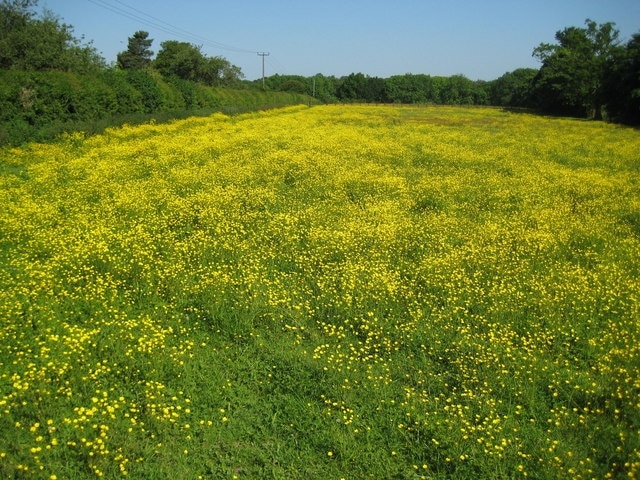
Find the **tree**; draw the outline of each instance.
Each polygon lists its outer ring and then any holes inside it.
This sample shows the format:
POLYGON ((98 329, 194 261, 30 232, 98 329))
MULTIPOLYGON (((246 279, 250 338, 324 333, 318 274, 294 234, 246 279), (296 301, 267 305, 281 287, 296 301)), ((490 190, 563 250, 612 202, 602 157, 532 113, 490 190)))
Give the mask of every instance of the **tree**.
POLYGON ((319 73, 310 78, 310 93, 315 94, 315 98, 316 98, 324 102, 333 102, 337 101, 336 88, 337 79, 332 76, 327 77, 319 73))
POLYGON ((440 101, 445 104, 456 105, 483 105, 488 103, 488 96, 483 84, 479 82, 475 82, 460 74, 456 74, 445 78, 440 87, 439 91, 440 101))
POLYGON ((497 79, 491 82, 489 87, 490 103, 494 105, 510 107, 529 107, 533 106, 532 93, 533 81, 538 72, 536 69, 528 68, 520 68, 506 73, 497 79))
POLYGON ((550 112, 600 118, 602 102, 601 89, 605 68, 615 49, 619 33, 611 22, 600 24, 586 19, 587 28, 569 27, 555 33, 557 45, 543 43, 534 49, 533 55, 543 63, 534 81, 534 91, 542 108, 550 112))
POLYGON ((205 59, 199 48, 189 43, 170 40, 161 43, 161 48, 156 57, 154 64, 155 68, 163 75, 169 77, 174 76, 186 80, 196 80, 199 68, 205 59))
POLYGON ((83 45, 81 40, 74 37, 72 27, 62 23, 51 11, 45 11, 39 19, 33 11, 37 4, 37 0, 3 0, 0 4, 0 68, 5 69, 28 70, 58 70, 84 73, 105 67, 104 60, 90 44, 83 45))
POLYGON ((406 73, 408 74, 392 76, 385 80, 387 95, 390 102, 397 103, 415 104, 420 103, 437 103, 438 101, 436 92, 434 90, 434 85, 432 79, 429 75, 406 73))
POLYGON ((377 77, 370 77, 361 73, 352 73, 345 77, 341 78, 337 90, 337 97, 344 101, 382 102, 389 102, 387 94, 385 80, 377 77))
POLYGON ((607 66, 602 95, 608 117, 612 120, 619 122, 640 125, 640 33, 635 33, 624 48, 620 48, 615 51, 613 57, 607 66))
POLYGON ((244 79, 244 75, 240 67, 232 64, 227 61, 225 66, 222 71, 222 75, 220 80, 220 84, 227 86, 235 84, 244 79))
POLYGON ((117 58, 117 63, 120 68, 125 69, 131 69, 133 70, 147 68, 151 63, 153 52, 150 48, 153 40, 148 38, 149 34, 145 31, 136 31, 133 36, 128 38, 128 48, 126 51, 118 53, 117 58))
POLYGON ((337 89, 337 94, 340 100, 347 101, 364 100, 364 94, 366 82, 366 76, 362 73, 352 73, 347 76, 342 78, 337 89))
POLYGON ((375 77, 367 77, 365 87, 364 95, 364 99, 368 102, 376 102, 387 103, 390 101, 387 94, 386 83, 383 78, 375 77))
POLYGON ((308 93, 308 89, 306 84, 302 81, 297 79, 290 79, 283 82, 280 86, 281 91, 293 92, 297 93, 304 94, 308 93))
POLYGON ((21 46, 24 37, 29 24, 33 21, 33 14, 31 10, 36 4, 35 0, 3 0, 0 4, 0 68, 4 69, 15 68, 17 62, 24 50, 21 46))
POLYGON ((240 80, 243 76, 240 68, 233 65, 226 59, 218 56, 214 57, 208 57, 204 56, 196 73, 196 80, 209 86, 215 86, 230 85, 240 80))
POLYGON ((158 71, 165 77, 176 77, 181 79, 200 82, 210 86, 229 85, 238 81, 243 75, 239 67, 233 65, 221 57, 206 57, 199 47, 186 42, 171 41, 163 42, 153 64, 158 71))

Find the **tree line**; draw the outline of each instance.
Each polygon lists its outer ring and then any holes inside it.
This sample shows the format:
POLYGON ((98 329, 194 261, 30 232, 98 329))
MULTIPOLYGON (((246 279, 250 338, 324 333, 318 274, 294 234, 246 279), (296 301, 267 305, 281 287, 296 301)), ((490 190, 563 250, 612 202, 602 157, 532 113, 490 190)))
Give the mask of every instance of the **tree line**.
POLYGON ((64 23, 52 12, 36 13, 37 0, 0 0, 0 144, 10 143, 15 144, 30 140, 46 140, 70 129, 98 131, 107 126, 118 123, 144 121, 150 118, 172 118, 216 111, 234 112, 309 102, 309 97, 292 92, 248 90, 252 85, 242 81, 242 71, 223 57, 207 57, 198 46, 173 40, 162 43, 156 56, 151 49, 153 40, 143 31, 135 32, 128 40, 128 49, 119 53, 115 64, 108 65, 91 43, 75 37, 72 27, 64 23))
MULTIPOLYGON (((215 108, 219 103, 207 88, 263 89, 262 80, 245 81, 241 69, 222 57, 207 57, 197 45, 173 40, 162 42, 157 53, 152 50, 153 42, 146 31, 136 31, 128 40, 127 49, 119 53, 115 64, 108 65, 92 45, 74 36, 72 27, 63 23, 52 12, 34 13, 38 0, 0 0, 0 123, 22 122, 24 128, 47 121, 94 117, 123 113, 215 108)), ((587 19, 584 27, 569 27, 557 32, 553 44, 542 43, 533 49, 533 56, 541 62, 540 69, 520 68, 491 81, 471 80, 463 75, 437 76, 410 73, 383 78, 356 73, 341 77, 318 75, 307 77, 295 75, 273 75, 267 78, 264 87, 268 91, 311 95, 321 102, 367 102, 423 104, 489 105, 534 109, 543 113, 577 116, 634 124, 640 124, 640 32, 623 44, 619 39, 619 32, 611 22, 600 24, 587 19)))
POLYGON ((290 75, 272 75, 265 80, 266 88, 307 93, 325 102, 360 102, 383 103, 423 104, 480 105, 490 105, 491 101, 487 88, 488 82, 482 81, 473 81, 462 75, 455 75, 448 77, 423 74, 410 74, 398 75, 387 78, 372 77, 361 73, 352 73, 346 76, 338 78, 332 76, 328 77, 320 74, 310 77, 290 75))
MULTIPOLYGON (((53 12, 46 10, 39 16, 34 12, 39 0, 1 0, 0 5, 0 69, 5 70, 38 71, 49 71, 53 70, 86 74, 110 68, 90 42, 86 43, 74 36, 72 26, 63 23, 53 12)), ((172 77, 199 82, 209 86, 219 86, 237 83, 243 76, 240 68, 233 65, 223 57, 208 57, 202 53, 201 48, 186 42, 172 41, 163 42, 155 60, 150 47, 153 40, 148 38, 148 32, 138 31, 128 39, 128 49, 118 54, 115 68, 123 70, 137 70, 153 68, 167 78, 172 77)))
POLYGON ((465 104, 528 108, 544 113, 600 119, 629 124, 640 124, 640 33, 635 33, 627 43, 619 42, 619 32, 611 22, 599 24, 587 18, 584 27, 569 27, 555 33, 556 44, 541 43, 531 54, 541 62, 541 68, 519 68, 491 81, 473 81, 462 75, 444 77, 410 73, 386 78, 371 77, 361 73, 354 73, 340 78, 317 75, 311 77, 275 75, 266 80, 268 88, 309 93, 324 101, 436 104, 465 104))

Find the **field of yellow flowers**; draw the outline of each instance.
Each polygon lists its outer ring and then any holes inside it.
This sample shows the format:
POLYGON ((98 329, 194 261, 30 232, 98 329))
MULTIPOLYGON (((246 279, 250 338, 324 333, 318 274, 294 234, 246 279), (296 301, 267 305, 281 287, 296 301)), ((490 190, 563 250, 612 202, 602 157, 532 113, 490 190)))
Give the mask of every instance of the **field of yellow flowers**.
POLYGON ((0 478, 24 479, 136 478, 141 479, 252 479, 639 478, 640 465, 640 132, 600 122, 541 117, 486 108, 351 106, 297 107, 229 117, 223 115, 112 129, 98 136, 69 135, 52 144, 30 144, 0 153, 0 478))

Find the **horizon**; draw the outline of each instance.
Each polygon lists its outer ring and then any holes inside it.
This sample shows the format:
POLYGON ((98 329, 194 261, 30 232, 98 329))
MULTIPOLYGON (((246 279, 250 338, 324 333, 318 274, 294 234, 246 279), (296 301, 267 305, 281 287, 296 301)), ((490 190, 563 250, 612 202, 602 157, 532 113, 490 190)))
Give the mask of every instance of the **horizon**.
POLYGON ((354 0, 328 0, 319 11, 311 2, 278 1, 273 2, 246 1, 214 4, 200 0, 177 2, 141 0, 135 3, 128 0, 41 0, 38 4, 38 13, 46 9, 58 16, 61 22, 72 26, 74 35, 93 45, 109 64, 115 63, 117 53, 126 50, 129 37, 139 30, 148 31, 154 55, 160 50, 162 41, 177 40, 199 45, 206 56, 221 56, 240 68, 248 81, 262 78, 262 59, 259 53, 270 53, 265 59, 265 76, 288 75, 341 77, 354 73, 383 78, 410 73, 447 77, 460 74, 472 80, 492 80, 519 68, 539 68, 540 64, 531 54, 540 43, 555 43, 555 32, 571 26, 583 27, 587 18, 599 23, 614 22, 623 43, 640 30, 640 3, 629 0, 568 0, 563 2, 490 0, 481 3, 468 0, 442 3, 434 1, 413 1, 393 2, 374 0, 365 5, 354 0))

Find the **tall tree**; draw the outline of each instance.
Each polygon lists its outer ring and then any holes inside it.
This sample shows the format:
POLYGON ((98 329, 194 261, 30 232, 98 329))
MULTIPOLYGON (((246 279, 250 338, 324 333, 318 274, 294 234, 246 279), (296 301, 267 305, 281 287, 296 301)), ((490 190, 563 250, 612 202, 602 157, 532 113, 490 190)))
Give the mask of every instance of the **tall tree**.
POLYGON ((607 66, 605 79, 603 85, 603 100, 606 107, 607 114, 611 120, 632 124, 640 125, 640 32, 633 35, 624 48, 618 49, 607 66))
POLYGON ((200 82, 209 85, 230 85, 243 77, 240 68, 231 64, 225 59, 221 57, 207 57, 201 51, 200 47, 184 42, 169 40, 161 43, 161 49, 158 53, 153 64, 158 71, 166 77, 175 77, 185 80, 200 82))
POLYGON ((364 101, 366 96, 365 89, 366 91, 367 77, 362 73, 352 73, 345 77, 342 77, 337 89, 337 94, 340 99, 344 101, 364 101))
POLYGON ((72 71, 81 73, 104 67, 104 60, 89 43, 83 45, 81 40, 74 37, 72 27, 62 23, 51 11, 46 11, 38 18, 34 12, 38 0, 1 0, 0 5, 0 68, 5 69, 28 70, 55 70, 72 71))
POLYGON ((239 67, 232 65, 229 61, 224 58, 219 56, 213 57, 208 57, 204 56, 196 74, 196 80, 207 85, 212 86, 230 85, 242 79, 243 75, 239 67))
POLYGON ((131 69, 133 70, 147 68, 151 63, 153 52, 150 48, 154 39, 148 38, 149 34, 145 31, 136 31, 133 36, 128 38, 128 47, 126 51, 120 52, 117 56, 117 63, 120 68, 125 69, 131 69))
POLYGON ((34 0, 3 0, 0 4, 0 68, 4 69, 15 68, 17 62, 20 56, 24 53, 21 45, 29 24, 34 22, 32 8, 38 3, 34 0))
POLYGON ((558 44, 543 43, 534 49, 533 56, 542 61, 542 66, 534 81, 534 91, 540 102, 540 106, 545 110, 557 113, 600 118, 602 105, 601 88, 606 66, 616 48, 619 31, 614 28, 614 24, 610 22, 598 25, 596 22, 586 19, 586 28, 570 27, 556 33, 555 37, 558 44))
POLYGON ((367 81, 365 85, 365 100, 368 102, 375 102, 388 103, 390 100, 388 94, 387 95, 386 83, 384 79, 379 77, 367 77, 367 81))
POLYGON ((186 80, 196 80, 198 75, 198 71, 204 61, 204 57, 199 47, 193 45, 189 43, 172 40, 161 42, 161 48, 156 57, 154 64, 155 68, 162 74, 167 77, 174 76, 186 80))

